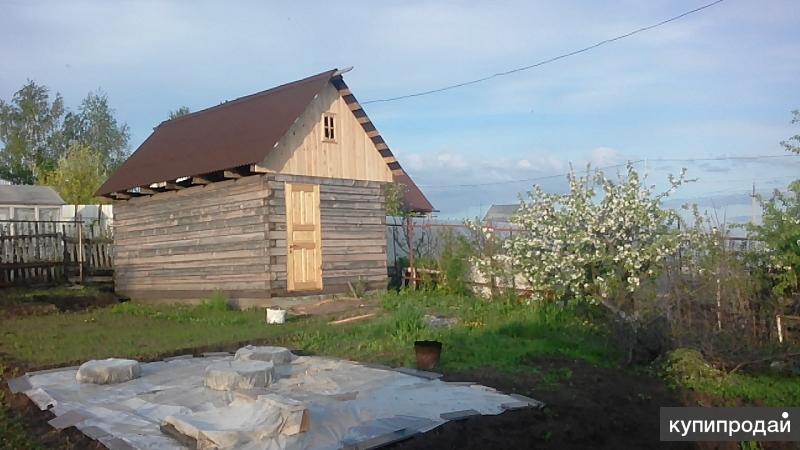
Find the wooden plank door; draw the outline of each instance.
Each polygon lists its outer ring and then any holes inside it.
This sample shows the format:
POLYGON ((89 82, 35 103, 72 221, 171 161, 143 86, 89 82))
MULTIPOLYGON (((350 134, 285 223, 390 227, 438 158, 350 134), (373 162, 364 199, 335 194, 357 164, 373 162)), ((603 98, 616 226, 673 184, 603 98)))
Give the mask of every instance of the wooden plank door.
POLYGON ((285 183, 287 230, 287 291, 298 291, 321 290, 323 286, 322 279, 322 263, 319 185, 285 183))

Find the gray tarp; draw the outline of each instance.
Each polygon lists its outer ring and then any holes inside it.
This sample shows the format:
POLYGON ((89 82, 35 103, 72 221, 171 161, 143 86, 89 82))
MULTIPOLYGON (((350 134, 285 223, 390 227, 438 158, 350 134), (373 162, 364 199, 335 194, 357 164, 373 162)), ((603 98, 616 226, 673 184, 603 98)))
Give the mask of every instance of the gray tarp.
POLYGON ((503 404, 519 403, 517 399, 483 386, 445 382, 346 361, 315 357, 298 357, 290 363, 275 366, 276 380, 267 387, 236 392, 211 390, 204 386, 204 376, 207 365, 233 361, 231 356, 202 357, 141 364, 141 377, 124 383, 109 385, 82 384, 75 381, 75 368, 52 372, 28 374, 31 388, 25 392, 42 410, 51 406, 57 417, 76 410, 66 418, 76 422, 78 428, 104 442, 118 439, 137 449, 172 449, 187 448, 159 429, 169 415, 212 434, 220 430, 233 434, 217 435, 221 440, 233 438, 237 449, 333 449, 389 433, 412 433, 429 430, 445 422, 439 415, 456 411, 474 410, 482 414, 498 414, 504 410, 503 404), (263 395, 277 396, 303 405, 308 414, 308 431, 291 435, 276 432, 276 424, 282 417, 280 410, 258 400, 263 395))

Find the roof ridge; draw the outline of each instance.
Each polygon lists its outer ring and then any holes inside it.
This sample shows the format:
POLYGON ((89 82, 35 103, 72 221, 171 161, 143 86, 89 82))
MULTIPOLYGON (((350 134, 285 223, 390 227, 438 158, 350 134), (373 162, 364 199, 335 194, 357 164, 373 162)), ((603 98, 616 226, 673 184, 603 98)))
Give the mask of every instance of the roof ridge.
POLYGON ((167 119, 160 122, 157 128, 167 123, 176 123, 184 119, 214 110, 240 103, 240 102, 264 95, 269 94, 291 87, 313 81, 319 77, 327 74, 331 77, 339 70, 335 68, 302 79, 289 82, 264 90, 227 101, 196 111, 171 119, 167 119))

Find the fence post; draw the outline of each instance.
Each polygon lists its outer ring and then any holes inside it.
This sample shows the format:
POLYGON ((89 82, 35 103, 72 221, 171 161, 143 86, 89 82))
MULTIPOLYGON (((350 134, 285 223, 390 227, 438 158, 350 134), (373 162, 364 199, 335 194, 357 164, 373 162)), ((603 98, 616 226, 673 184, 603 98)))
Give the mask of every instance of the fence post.
POLYGON ((78 246, 77 250, 77 254, 79 275, 80 282, 83 283, 84 281, 84 250, 83 227, 83 221, 80 217, 76 215, 76 226, 78 246))
POLYGON ((66 224, 62 224, 61 227, 62 253, 63 251, 62 260, 62 264, 64 281, 68 283, 69 277, 69 254, 67 236, 66 228, 66 224))
MULTIPOLYGON (((513 262, 513 257, 509 265, 510 267, 510 272, 512 288, 515 295, 519 294, 516 287, 516 271, 513 262)), ((509 241, 513 241, 513 224, 509 229, 509 241)))
POLYGON ((413 241, 414 237, 413 232, 413 219, 410 215, 406 218, 407 224, 407 232, 409 268, 409 274, 410 278, 409 281, 412 288, 416 288, 416 271, 414 265, 414 256, 413 241))

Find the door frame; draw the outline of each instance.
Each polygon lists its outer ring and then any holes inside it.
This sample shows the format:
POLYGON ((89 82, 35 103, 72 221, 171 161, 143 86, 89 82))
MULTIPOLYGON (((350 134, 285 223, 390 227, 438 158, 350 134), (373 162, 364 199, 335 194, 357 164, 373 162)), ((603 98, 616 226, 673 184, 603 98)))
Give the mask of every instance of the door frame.
POLYGON ((297 183, 285 182, 285 205, 287 258, 286 262, 287 278, 287 292, 298 292, 319 291, 323 289, 322 266, 322 250, 320 200, 320 188, 319 184, 297 183), (297 191, 308 192, 312 192, 314 221, 316 225, 314 229, 313 239, 316 244, 316 253, 318 262, 313 269, 316 275, 310 286, 308 282, 302 282, 302 285, 298 286, 300 283, 295 281, 293 256, 294 250, 298 246, 293 241, 293 232, 302 230, 296 230, 296 226, 293 222, 291 213, 295 206, 292 199, 292 193, 297 191))

